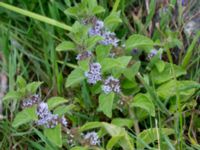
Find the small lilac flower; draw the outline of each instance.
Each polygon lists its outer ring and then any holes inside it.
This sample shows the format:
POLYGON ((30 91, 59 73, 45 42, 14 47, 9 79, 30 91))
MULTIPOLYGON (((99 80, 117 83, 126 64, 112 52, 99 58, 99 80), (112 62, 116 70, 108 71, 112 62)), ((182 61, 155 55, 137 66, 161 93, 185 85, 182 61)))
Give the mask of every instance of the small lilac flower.
POLYGON ((114 46, 115 47, 119 46, 118 45, 119 39, 117 39, 115 33, 114 32, 106 31, 108 32, 104 32, 102 35, 103 39, 104 38, 102 41, 99 42, 104 45, 109 45, 110 44, 114 46))
POLYGON ((104 85, 102 86, 102 90, 107 94, 113 91, 113 92, 118 93, 120 93, 121 89, 120 91, 120 85, 119 80, 114 78, 113 76, 109 76, 104 82, 104 85))
POLYGON ((102 79, 101 76, 101 65, 98 63, 92 63, 91 65, 90 63, 90 68, 88 72, 85 72, 85 76, 87 77, 87 82, 91 84, 95 84, 102 79))
MULTIPOLYGON (((148 55, 148 57, 147 55, 148 59, 150 59, 159 53, 158 52, 156 49, 152 49, 148 55)), ((160 60, 162 56, 160 54, 159 58, 160 56, 160 60)))
POLYGON ((62 116, 60 121, 63 126, 66 127, 68 123, 65 117, 63 116, 62 116))
POLYGON ((89 132, 85 135, 84 136, 84 140, 86 141, 92 146, 100 145, 100 141, 98 136, 96 132, 92 131, 94 132, 89 132))
POLYGON ((33 105, 38 103, 40 100, 40 96, 36 94, 34 95, 29 98, 22 101, 22 106, 21 104, 22 108, 30 107, 33 106, 33 105))
POLYGON ((79 60, 84 60, 92 56, 92 52, 90 51, 85 51, 77 55, 76 59, 79 60))
POLYGON ((38 106, 37 110, 37 114, 39 118, 44 118, 49 115, 49 112, 47 103, 41 102, 38 106))

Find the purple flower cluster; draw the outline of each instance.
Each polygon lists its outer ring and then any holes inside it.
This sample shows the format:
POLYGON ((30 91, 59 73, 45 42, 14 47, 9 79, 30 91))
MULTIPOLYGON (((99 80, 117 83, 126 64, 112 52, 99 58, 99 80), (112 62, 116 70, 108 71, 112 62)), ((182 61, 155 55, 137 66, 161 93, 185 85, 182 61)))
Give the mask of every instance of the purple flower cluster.
POLYGON ((90 51, 83 51, 83 52, 77 55, 76 60, 84 60, 92 56, 92 52, 90 51))
POLYGON ((40 100, 40 96, 36 94, 22 101, 21 107, 24 108, 33 106, 33 105, 38 103, 40 100))
POLYGON ((107 31, 104 26, 104 22, 100 20, 94 19, 93 18, 92 24, 93 26, 89 29, 88 34, 91 36, 96 36, 94 35, 102 36, 103 38, 102 42, 101 40, 100 43, 101 44, 106 45, 110 45, 110 44, 114 46, 115 47, 119 46, 118 45, 119 40, 116 36, 114 32, 107 31))
POLYGON ((110 76, 104 81, 104 85, 102 86, 102 90, 107 94, 113 91, 113 92, 118 93, 120 93, 121 89, 120 91, 120 84, 119 80, 114 78, 113 76, 110 76))
POLYGON ((37 112, 36 112, 38 116, 38 121, 36 122, 39 126, 43 125, 48 128, 53 128, 59 123, 60 123, 64 126, 67 126, 67 122, 64 116, 61 117, 63 118, 58 118, 60 117, 56 114, 52 114, 48 109, 48 107, 47 103, 42 102, 38 105, 37 112))
POLYGON ((91 65, 90 63, 90 68, 88 72, 85 72, 85 76, 87 77, 87 82, 91 84, 96 84, 97 82, 102 80, 101 75, 101 65, 98 63, 92 63, 91 65))
POLYGON ((92 146, 100 145, 100 141, 98 136, 96 132, 92 131, 94 132, 88 132, 88 133, 84 135, 84 140, 89 144, 92 146))

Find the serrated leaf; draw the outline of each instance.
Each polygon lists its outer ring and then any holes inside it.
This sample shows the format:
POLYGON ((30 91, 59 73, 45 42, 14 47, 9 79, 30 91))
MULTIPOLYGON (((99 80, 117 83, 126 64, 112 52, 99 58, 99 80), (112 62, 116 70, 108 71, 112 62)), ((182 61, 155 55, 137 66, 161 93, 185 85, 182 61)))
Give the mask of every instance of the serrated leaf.
POLYGON ((59 44, 56 48, 56 51, 64 51, 75 50, 76 48, 75 44, 73 42, 69 41, 63 41, 63 42, 59 44))
POLYGON ((147 111, 151 116, 155 116, 155 107, 153 103, 149 98, 147 95, 139 93, 140 94, 137 94, 134 98, 132 104, 131 102, 131 107, 138 107, 143 109, 147 111))
POLYGON ((151 39, 145 36, 137 34, 133 34, 135 35, 130 36, 125 43, 125 46, 128 51, 130 51, 134 48, 136 48, 144 50, 147 52, 150 52, 151 49, 153 49, 154 43, 151 39))
POLYGON ((50 110, 61 104, 68 102, 68 100, 62 97, 53 97, 47 100, 48 107, 50 110))
POLYGON ((85 79, 84 72, 79 68, 77 68, 71 72, 68 76, 65 86, 66 86, 66 88, 71 86, 75 86, 76 85, 83 81, 85 79))
POLYGON ((107 117, 111 118, 112 116, 112 108, 114 99, 114 95, 116 95, 112 92, 108 94, 104 94, 104 93, 99 96, 99 105, 98 110, 103 112, 107 117))
POLYGON ((62 139, 61 128, 61 124, 59 124, 54 128, 45 128, 44 131, 44 135, 53 143, 59 147, 62 147, 62 139))
POLYGON ((27 108, 18 113, 17 114, 13 121, 12 126, 15 128, 19 127, 19 126, 27 123, 37 119, 36 110, 36 106, 31 106, 33 107, 27 108))

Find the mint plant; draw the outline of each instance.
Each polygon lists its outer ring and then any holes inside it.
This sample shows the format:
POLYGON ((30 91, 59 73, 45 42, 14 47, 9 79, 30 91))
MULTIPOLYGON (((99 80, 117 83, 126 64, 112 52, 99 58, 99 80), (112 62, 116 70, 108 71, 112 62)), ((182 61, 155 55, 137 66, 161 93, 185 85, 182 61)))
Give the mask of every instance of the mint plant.
MULTIPOLYGON (((184 58, 179 60, 181 65, 173 62, 172 50, 184 48, 184 44, 180 39, 178 32, 170 28, 171 17, 176 1, 169 1, 170 5, 159 9, 158 14, 155 13, 156 9, 156 0, 150 1, 150 5, 145 4, 148 9, 146 19, 138 19, 141 14, 136 15, 134 11, 132 13, 133 21, 135 24, 134 33, 130 33, 131 25, 125 15, 124 5, 130 2, 116 0, 112 10, 99 5, 96 0, 83 0, 79 3, 66 1, 68 7, 64 12, 72 25, 73 26, 69 26, 36 14, 28 12, 25 14, 43 21, 69 31, 64 38, 58 38, 60 42, 52 51, 50 56, 45 61, 41 60, 49 72, 54 71, 53 76, 43 75, 41 79, 52 78, 53 83, 51 90, 48 82, 45 83, 37 81, 28 83, 22 76, 18 76, 16 80, 16 84, 3 98, 4 111, 9 127, 9 132, 15 132, 16 136, 21 135, 26 136, 31 139, 28 143, 37 149, 55 149, 86 150, 90 149, 101 150, 121 149, 125 150, 144 149, 188 149, 187 143, 189 138, 194 144, 197 141, 189 135, 182 137, 187 130, 183 125, 187 123, 189 114, 194 112, 194 108, 198 106, 196 98, 198 97, 200 86, 198 82, 187 78, 189 71, 187 67, 189 58, 194 47, 199 37, 199 33, 189 47, 188 52, 184 58), (151 19, 157 16, 161 20, 155 26, 154 31, 151 19), (123 29, 125 24, 129 29, 123 29), (51 65, 48 64, 49 60, 53 62, 51 65), (183 119, 183 115, 187 116, 183 119)), ((63 6, 59 2, 55 2, 55 6, 50 9, 55 18, 58 13, 55 8, 59 6, 59 10, 63 10, 63 6)), ((25 12, 0 2, 0 6, 18 12, 25 12)), ((193 123, 192 119, 190 125, 189 134, 193 123)), ((176 4, 186 5, 183 1, 176 4)), ((102 1, 101 5, 108 2, 102 1)), ((39 65, 34 61, 34 66, 39 65)), ((49 56, 45 51, 45 57, 49 56)), ((41 68, 37 72, 43 72, 41 68)), ((39 76, 33 76, 34 79, 39 76)), ((192 114, 192 118, 196 115, 192 114)))

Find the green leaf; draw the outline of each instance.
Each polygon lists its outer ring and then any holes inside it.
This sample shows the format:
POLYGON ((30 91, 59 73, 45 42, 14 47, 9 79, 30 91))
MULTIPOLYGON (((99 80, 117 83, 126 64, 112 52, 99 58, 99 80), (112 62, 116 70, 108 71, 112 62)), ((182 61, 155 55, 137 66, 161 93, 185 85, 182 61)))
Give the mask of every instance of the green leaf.
POLYGON ((47 100, 48 108, 51 110, 57 106, 64 103, 68 102, 68 100, 62 97, 53 97, 47 100))
POLYGON ((102 125, 102 123, 100 122, 89 122, 85 124, 81 127, 80 127, 79 131, 81 132, 92 129, 96 128, 100 128, 102 125))
POLYGON ((82 60, 78 61, 79 67, 81 69, 84 71, 88 71, 89 70, 90 58, 89 58, 82 60))
POLYGON ((62 147, 62 140, 61 129, 61 125, 59 124, 54 128, 45 128, 44 131, 44 135, 53 143, 59 147, 62 147))
MULTIPOLYGON (((163 135, 167 136, 173 134, 174 134, 174 130, 169 128, 160 128, 162 129, 154 128, 150 128, 152 129, 148 129, 141 132, 138 136, 137 145, 137 149, 143 149, 145 148, 145 144, 149 144, 157 140, 158 138, 157 131, 162 133, 163 135)), ((160 134, 159 132, 158 134, 160 134)))
POLYGON ((172 66, 170 63, 165 63, 165 67, 163 71, 161 72, 159 72, 157 68, 153 68, 150 74, 152 79, 153 80, 155 84, 160 84, 169 80, 175 77, 174 76, 175 73, 176 77, 178 77, 182 75, 186 74, 186 71, 179 66, 175 65, 172 66), (173 67, 174 69, 174 74, 173 73, 173 67))
POLYGON ((101 61, 105 58, 109 56, 111 48, 112 48, 110 44, 109 46, 103 45, 98 45, 96 48, 95 53, 96 51, 97 60, 100 61, 101 61))
POLYGON ((134 122, 133 121, 132 119, 124 118, 114 118, 111 123, 120 127, 126 127, 131 128, 132 127, 134 122))
POLYGON ((133 34, 135 35, 130 36, 125 43, 126 48, 129 52, 130 51, 134 48, 136 48, 144 50, 147 52, 150 52, 151 49, 153 49, 154 43, 151 39, 145 36, 137 34, 133 34))
POLYGON ((70 149, 71 150, 89 150, 87 148, 78 146, 76 146, 70 149))
POLYGON ((59 44, 56 48, 56 51, 64 51, 75 50, 76 48, 75 44, 73 42, 69 41, 63 41, 63 42, 59 44))
POLYGON ((176 95, 176 91, 179 92, 179 93, 182 97, 182 99, 185 99, 189 97, 195 93, 195 89, 196 90, 194 85, 200 85, 196 82, 194 81, 180 81, 170 80, 169 82, 165 83, 158 87, 157 91, 156 89, 158 95, 164 99, 166 99, 176 95))
POLYGON ((17 98, 17 100, 21 98, 20 92, 15 91, 11 91, 9 92, 3 97, 3 101, 10 100, 16 100, 17 98))
POLYGON ((37 120, 36 110, 36 106, 32 106, 32 107, 24 109, 24 110, 18 113, 17 113, 16 117, 15 117, 13 122, 12 125, 15 129, 16 128, 23 124, 27 124, 27 123, 32 121, 37 120))
POLYGON ((131 59, 131 56, 121 56, 123 57, 119 57, 115 59, 113 58, 107 58, 103 59, 101 63, 102 67, 102 72, 105 72, 114 68, 117 68, 122 69, 126 68, 126 67, 131 59))
POLYGON ((75 105, 73 104, 69 104, 71 105, 63 106, 64 105, 59 106, 54 109, 54 114, 58 114, 60 116, 64 115, 65 113, 69 113, 71 110, 75 108, 75 105))
POLYGON ((105 12, 105 9, 101 6, 95 6, 92 11, 93 14, 97 14, 105 12))
POLYGON ((159 73, 160 73, 164 70, 165 66, 165 62, 161 60, 160 60, 156 62, 155 65, 159 73))
POLYGON ((43 82, 33 82, 28 84, 27 83, 26 89, 28 92, 33 94, 36 93, 37 89, 40 87, 43 82))
POLYGON ((151 116, 155 116, 155 107, 153 103, 149 98, 147 95, 139 93, 140 94, 137 94, 134 98, 132 104, 131 102, 131 107, 138 107, 143 109, 147 111, 151 116))
POLYGON ((113 136, 108 142, 106 146, 106 149, 108 150, 112 150, 112 149, 114 146, 115 145, 119 143, 119 142, 123 137, 123 135, 119 135, 117 136, 113 136))
POLYGON ((120 23, 123 21, 120 19, 120 13, 114 12, 112 13, 107 17, 106 17, 104 21, 106 28, 107 26, 110 30, 111 29, 115 27, 120 23))
POLYGON ((77 68, 74 70, 69 74, 65 85, 66 87, 67 88, 71 86, 74 86, 78 84, 84 80, 85 78, 84 73, 81 69, 77 68))
POLYGON ((98 36, 93 36, 87 39, 86 41, 87 49, 91 50, 97 43, 98 42, 104 39, 102 36, 100 36, 96 35, 98 36))
POLYGON ((17 87, 18 89, 23 88, 25 88, 26 84, 26 80, 21 76, 18 76, 17 79, 17 87))
POLYGON ((136 78, 134 78, 135 76, 138 72, 141 64, 139 60, 138 62, 134 63, 131 67, 127 68, 124 69, 123 73, 126 78, 132 81, 136 78))
POLYGON ((104 93, 99 96, 99 105, 98 110, 103 112, 107 117, 111 118, 112 116, 112 109, 114 97, 115 94, 112 92, 108 94, 104 94, 104 93))

